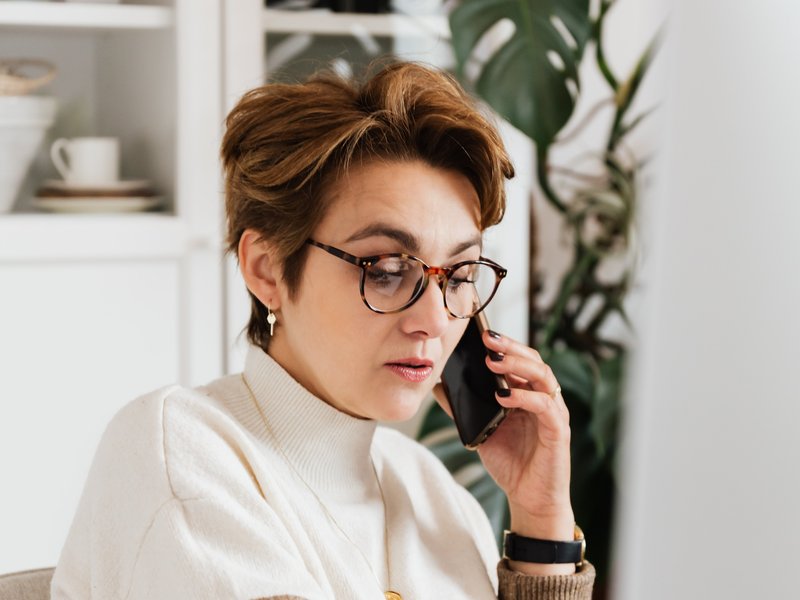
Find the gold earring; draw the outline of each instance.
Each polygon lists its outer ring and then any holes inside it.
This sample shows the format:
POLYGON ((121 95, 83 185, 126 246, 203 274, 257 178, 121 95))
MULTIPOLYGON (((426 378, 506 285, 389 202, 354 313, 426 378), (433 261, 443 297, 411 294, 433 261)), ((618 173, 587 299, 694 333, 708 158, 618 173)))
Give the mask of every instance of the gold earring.
POLYGON ((271 306, 269 305, 267 306, 268 312, 267 319, 270 329, 270 337, 272 337, 274 332, 274 325, 277 320, 275 313, 271 311, 271 306))

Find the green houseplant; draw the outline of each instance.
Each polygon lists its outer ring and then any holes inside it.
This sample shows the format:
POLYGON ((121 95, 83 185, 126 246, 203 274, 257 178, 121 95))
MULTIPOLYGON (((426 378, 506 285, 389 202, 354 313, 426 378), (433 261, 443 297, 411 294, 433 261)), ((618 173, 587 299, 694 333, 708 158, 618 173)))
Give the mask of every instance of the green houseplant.
MULTIPOLYGON (((653 40, 627 77, 619 79, 606 60, 603 43, 603 25, 614 0, 602 0, 592 12, 589 0, 463 0, 449 16, 459 75, 463 82, 505 119, 532 139, 536 148, 536 170, 539 192, 559 214, 572 247, 570 267, 561 276, 556 296, 547 306, 537 306, 538 274, 532 267, 529 341, 553 368, 571 413, 573 466, 572 493, 576 517, 590 541, 589 559, 596 565, 601 583, 608 572, 620 398, 626 348, 605 334, 604 327, 614 315, 627 322, 623 302, 632 278, 633 225, 637 198, 637 178, 643 163, 626 148, 627 137, 647 115, 647 111, 634 116, 629 111, 658 44, 653 40), (551 151, 559 142, 558 137, 572 117, 582 89, 578 70, 583 59, 592 56, 609 89, 613 114, 604 145, 599 148, 590 166, 579 169, 559 167, 551 161, 551 151), (513 29, 483 62, 475 62, 474 51, 488 30, 501 21, 512 21, 513 29), (616 265, 611 276, 607 273, 610 262, 616 265), (465 77, 467 71, 477 72, 477 76, 465 77)), ((484 506, 500 541, 502 530, 509 520, 505 496, 481 467, 477 456, 461 448, 448 417, 435 405, 425 417, 419 435, 484 506)), ((535 265, 535 232, 531 232, 531 263, 535 265)))

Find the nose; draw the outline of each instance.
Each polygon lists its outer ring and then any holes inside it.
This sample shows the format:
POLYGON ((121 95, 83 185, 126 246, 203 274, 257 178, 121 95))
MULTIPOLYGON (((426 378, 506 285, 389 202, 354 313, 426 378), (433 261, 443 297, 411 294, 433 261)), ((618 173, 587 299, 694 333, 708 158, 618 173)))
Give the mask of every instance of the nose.
POLYGON ((414 304, 401 313, 403 315, 402 328, 407 333, 421 335, 432 338, 439 337, 444 333, 450 320, 450 316, 444 302, 443 275, 432 275, 425 290, 414 304))

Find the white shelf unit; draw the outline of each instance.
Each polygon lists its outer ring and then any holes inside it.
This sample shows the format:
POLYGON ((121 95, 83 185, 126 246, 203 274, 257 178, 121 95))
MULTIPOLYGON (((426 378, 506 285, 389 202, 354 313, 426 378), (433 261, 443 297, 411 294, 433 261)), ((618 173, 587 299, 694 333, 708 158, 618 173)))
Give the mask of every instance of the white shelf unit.
POLYGON ((65 4, 20 1, 0 3, 0 56, 16 58, 41 58, 51 63, 58 69, 54 81, 36 93, 55 96, 58 104, 57 116, 18 195, 16 209, 20 213, 32 210, 30 200, 43 180, 58 177, 48 157, 47 147, 55 138, 88 135, 112 135, 120 138, 122 151, 122 177, 150 179, 166 200, 167 212, 175 209, 177 145, 181 140, 175 124, 178 115, 177 40, 173 6, 65 4))
MULTIPOLYGON (((164 212, 177 218, 192 233, 181 237, 218 247, 221 227, 220 188, 216 157, 221 122, 219 70, 220 35, 218 25, 219 0, 177 0, 156 5, 28 2, 24 1, 0 2, 0 56, 42 58, 58 67, 56 79, 39 93, 55 96, 59 104, 58 114, 18 196, 14 213, 31 213, 31 198, 44 179, 57 177, 46 148, 55 138, 88 135, 111 135, 121 138, 123 178, 151 180, 160 195, 165 196, 164 212)), ((66 233, 84 218, 97 223, 96 215, 52 215, 38 213, 41 218, 64 224, 66 233)), ((127 230, 132 221, 129 215, 104 215, 107 225, 127 230)), ((9 246, 0 241, 0 261, 13 259, 4 249, 9 246)), ((60 252, 65 240, 54 240, 54 252, 60 252)), ((98 247, 98 256, 116 251, 98 247)), ((10 228, 0 223, 0 232, 10 228)))
POLYGON ((64 3, 50 3, 23 1, 0 2, 0 27, 5 29, 13 27, 18 28, 46 28, 58 30, 67 28, 84 30, 131 29, 161 29, 171 27, 174 21, 174 12, 171 7, 164 6, 64 3))
POLYGON ((450 30, 446 16, 439 15, 365 14, 338 13, 325 10, 314 10, 294 11, 274 9, 264 9, 262 16, 263 30, 270 33, 302 33, 339 36, 368 34, 378 37, 433 37, 441 39, 450 39, 450 30))
POLYGON ((217 158, 223 118, 221 98, 221 0, 143 0, 143 4, 114 5, 43 2, 0 2, 0 58, 42 58, 57 65, 57 78, 37 93, 56 96, 59 110, 10 214, 0 214, 0 459, 9 492, 0 497, 0 528, 7 543, 0 550, 0 573, 54 564, 69 527, 94 450, 109 419, 120 407, 142 393, 173 382, 197 385, 221 375, 225 359, 221 181, 217 158), (44 180, 56 176, 47 147, 56 137, 113 136, 120 137, 123 179, 148 179, 165 199, 165 211, 127 214, 56 214, 33 211, 31 199, 44 180))
POLYGON ((286 66, 299 59, 296 65, 305 65, 297 72, 292 66, 288 70, 292 78, 301 78, 326 62, 334 68, 347 70, 365 65, 373 59, 389 54, 408 60, 427 62, 448 68, 453 66, 449 24, 446 15, 429 15, 338 13, 327 10, 283 10, 266 8, 261 10, 261 29, 266 41, 266 70, 273 74, 284 72, 286 66))

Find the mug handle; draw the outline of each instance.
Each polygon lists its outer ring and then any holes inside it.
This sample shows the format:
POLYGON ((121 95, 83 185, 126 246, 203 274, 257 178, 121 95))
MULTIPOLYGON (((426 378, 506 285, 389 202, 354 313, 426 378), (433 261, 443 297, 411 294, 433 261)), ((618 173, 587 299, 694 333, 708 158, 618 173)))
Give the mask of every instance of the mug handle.
POLYGON ((57 170, 65 181, 69 179, 70 169, 66 162, 62 156, 62 152, 69 159, 69 146, 70 140, 63 138, 59 138, 51 144, 50 154, 52 161, 57 170))

